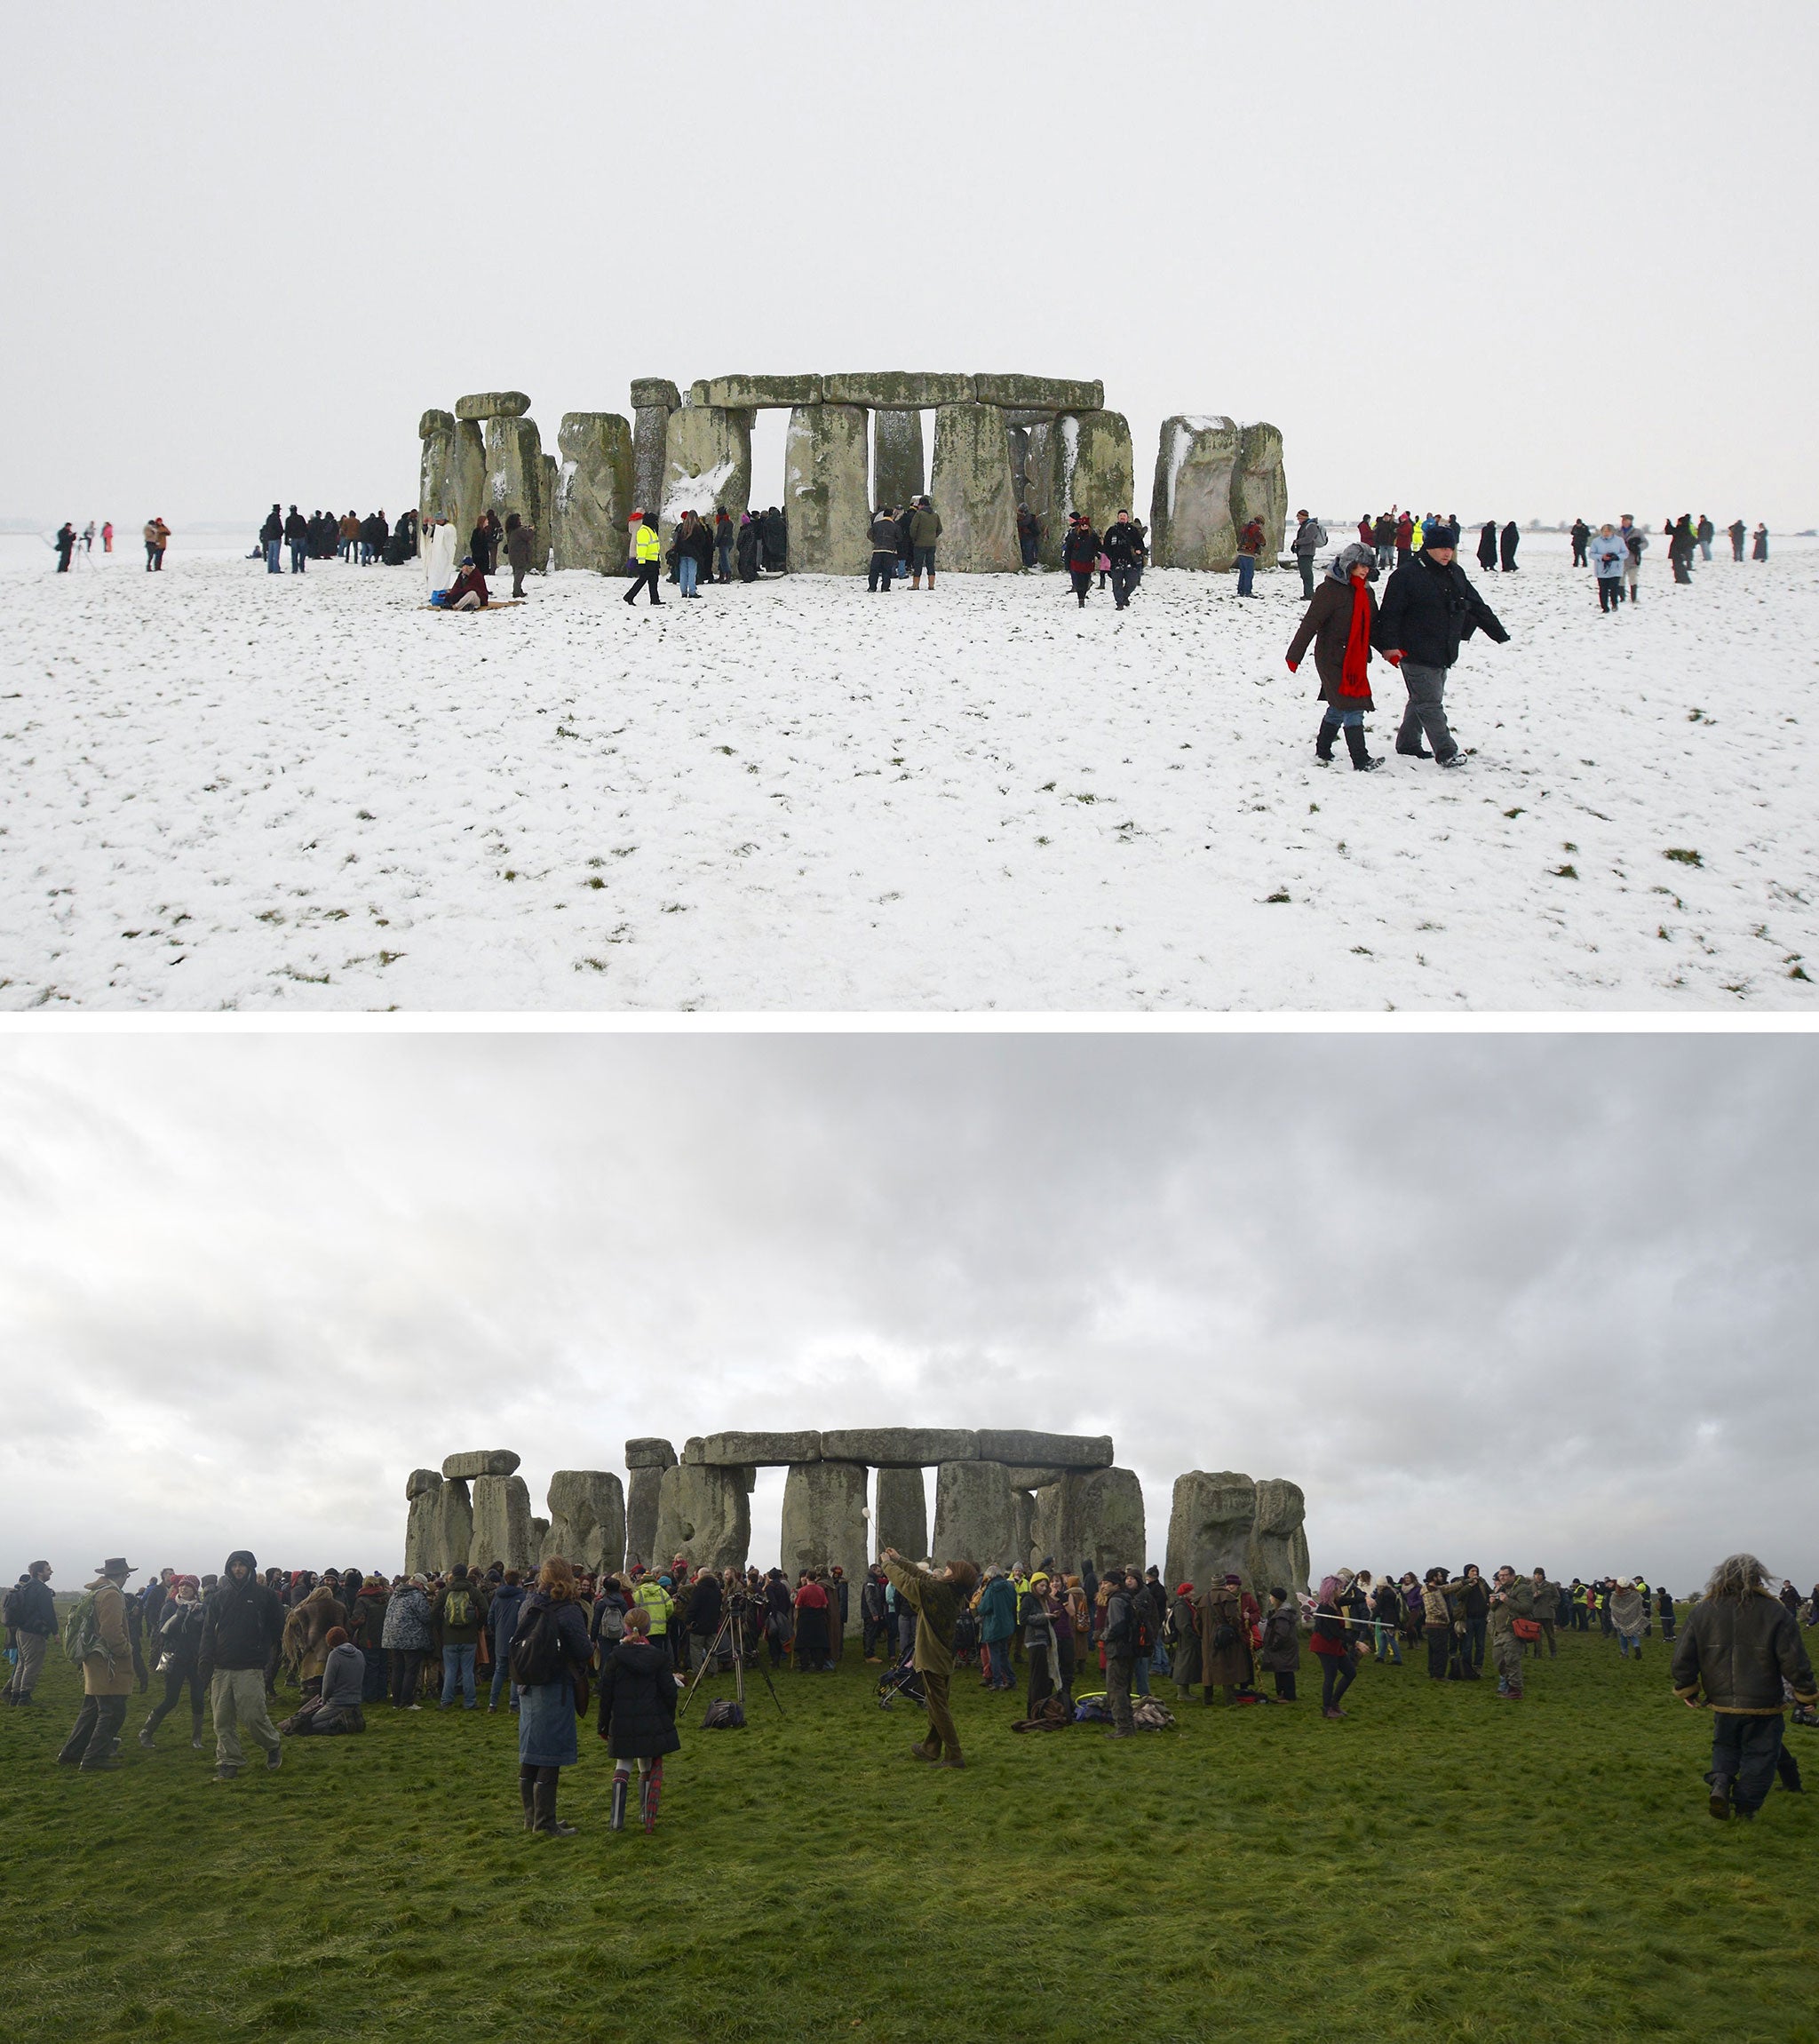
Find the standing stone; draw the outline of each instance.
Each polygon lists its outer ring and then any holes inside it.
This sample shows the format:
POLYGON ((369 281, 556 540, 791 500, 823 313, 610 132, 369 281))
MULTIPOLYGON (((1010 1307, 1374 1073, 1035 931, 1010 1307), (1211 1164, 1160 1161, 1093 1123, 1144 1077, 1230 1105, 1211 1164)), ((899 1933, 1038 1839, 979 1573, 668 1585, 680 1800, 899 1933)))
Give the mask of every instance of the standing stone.
POLYGON ((418 513, 421 525, 438 515, 449 518, 457 535, 457 559, 467 551, 470 537, 481 508, 486 467, 482 430, 477 423, 456 420, 445 413, 425 414, 425 422, 447 420, 423 436, 418 513))
POLYGON ((850 576, 866 571, 870 553, 865 410, 854 406, 814 403, 798 406, 790 411, 785 443, 784 507, 788 514, 791 571, 850 576))
POLYGON ((1103 533, 1122 509, 1135 513, 1133 450, 1129 426, 1124 415, 1101 410, 1077 415, 1065 415, 1058 421, 1062 445, 1071 457, 1068 481, 1072 509, 1085 512, 1095 530, 1103 533))
POLYGON ((866 1509, 867 1469, 857 1462, 819 1461, 790 1467, 786 1479, 782 1508, 781 1563, 790 1577, 805 1568, 840 1566, 850 1587, 847 1631, 855 1630, 862 1618, 858 1592, 868 1565, 866 1509))
MULTIPOLYGON (((471 1567, 486 1568, 496 1561, 502 1561, 507 1569, 533 1570, 540 1559, 540 1541, 534 1530, 528 1489, 521 1476, 512 1475, 480 1475, 473 1480, 471 1538, 465 1557, 471 1567)), ((451 1559, 465 1558, 451 1550, 451 1559)))
POLYGON ((625 1559, 628 1565, 633 1563, 650 1564, 655 1555, 660 1500, 662 1472, 677 1465, 672 1444, 657 1436, 629 1439, 624 1446, 630 1478, 627 1495, 625 1559))
POLYGON ((1256 1484, 1256 1517, 1249 1548, 1249 1578, 1260 1600, 1270 1587, 1282 1587, 1293 1594, 1309 1589, 1309 1557, 1305 1528, 1305 1496, 1299 1486, 1283 1479, 1264 1479, 1256 1484))
POLYGON ((1223 572, 1230 569, 1236 554, 1236 530, 1232 521, 1233 478, 1240 457, 1241 434, 1228 417, 1173 416, 1161 428, 1151 505, 1151 559, 1155 565, 1223 572))
POLYGON ((610 1472, 570 1470, 555 1472, 549 1485, 550 1527, 541 1549, 542 1559, 558 1554, 592 1575, 620 1569, 624 1563, 626 1518, 624 1495, 619 1478, 610 1472))
POLYGON ((406 1531, 404 1567, 406 1574, 429 1573, 441 1566, 438 1551, 441 1530, 440 1492, 444 1480, 438 1470, 420 1469, 414 1471, 407 1483, 406 1493, 409 1507, 406 1531))
POLYGON ((1239 454, 1232 481, 1232 516, 1235 528, 1239 530, 1254 516, 1263 522, 1265 536, 1264 561, 1272 564, 1283 549, 1288 508, 1281 432, 1273 426, 1260 421, 1241 427, 1239 454))
POLYGON ((1147 1558, 1147 1529, 1140 1483, 1132 1470, 1112 1467, 1089 1472, 1068 1472, 1057 1484, 1037 1491, 1034 1543, 1038 1559, 1051 1555, 1063 1572, 1078 1570, 1083 1558, 1090 1558, 1098 1573, 1113 1565, 1144 1564, 1147 1558))
POLYGON ((556 567, 615 574, 623 571, 628 554, 627 528, 633 500, 633 435, 627 420, 616 414, 570 412, 562 418, 558 441, 561 457, 556 485, 553 538, 556 567))
POLYGON ((930 1556, 925 1475, 921 1467, 886 1467, 878 1470, 875 1512, 877 1551, 891 1547, 910 1560, 920 1561, 930 1556))
POLYGON ((979 1564, 1009 1565, 1015 1553, 1016 1526, 1006 1467, 998 1462, 968 1461, 943 1463, 938 1468, 933 1555, 939 1563, 965 1557, 979 1564))
POLYGON ((917 410, 877 410, 872 415, 873 447, 872 505, 887 505, 898 511, 925 491, 925 454, 921 413, 917 410))
POLYGON ((666 545, 684 510, 692 508, 711 521, 716 506, 725 506, 735 523, 748 505, 751 478, 751 414, 697 404, 679 409, 668 417, 663 484, 658 502, 660 539, 666 545))
POLYGON ((937 568, 958 572, 1018 572, 1021 565, 1015 529, 1015 504, 1005 434, 1000 412, 992 405, 962 403, 937 410, 932 500, 944 527, 938 545, 937 568))
POLYGON ((1179 1476, 1174 1487, 1167 1547, 1167 1575, 1171 1585, 1190 1580, 1202 1590, 1209 1580, 1235 1571, 1253 1588, 1251 1574, 1251 1547, 1257 1517, 1257 1487, 1249 1476, 1239 1473, 1192 1471, 1179 1476))
POLYGON ((555 457, 545 453, 543 457, 543 484, 540 495, 539 519, 536 526, 536 542, 533 552, 532 567, 537 572, 545 572, 551 564, 557 516, 556 505, 559 480, 559 465, 555 457))
POLYGON ((669 415, 680 408, 680 398, 674 384, 663 379, 634 379, 631 388, 633 416, 633 460, 632 493, 634 508, 656 509, 663 489, 669 415))
POLYGON ((446 1481, 437 1494, 438 1507, 433 1547, 435 1557, 432 1565, 436 1571, 447 1570, 457 1562, 469 1559, 472 1544, 473 1518, 468 1484, 463 1480, 446 1481))
POLYGON ((1033 424, 1027 431, 1024 456, 1024 501, 1042 524, 1037 559, 1045 568, 1059 569, 1062 566, 1068 513, 1068 479, 1064 461, 1064 446, 1058 418, 1033 424))
POLYGON ((503 525, 510 513, 516 513, 523 521, 535 527, 540 523, 544 473, 540 438, 535 421, 524 417, 495 417, 485 423, 486 477, 484 506, 493 511, 503 525))
POLYGON ((1030 1491, 1013 1487, 1011 1493, 1013 1522, 1014 1562, 1019 1568, 1027 1568, 1031 1564, 1037 1512, 1037 1499, 1030 1491))
POLYGON ((750 1507, 741 1469, 687 1463, 662 1472, 652 1564, 664 1570, 679 1552, 697 1569, 744 1568, 750 1543, 750 1507))

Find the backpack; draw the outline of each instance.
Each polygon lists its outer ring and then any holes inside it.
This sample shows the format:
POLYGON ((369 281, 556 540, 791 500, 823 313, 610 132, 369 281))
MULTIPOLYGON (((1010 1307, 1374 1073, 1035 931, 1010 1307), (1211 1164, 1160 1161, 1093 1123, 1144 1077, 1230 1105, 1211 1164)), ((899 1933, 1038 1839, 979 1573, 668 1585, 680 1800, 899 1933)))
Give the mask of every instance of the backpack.
POLYGON ((703 1729, 742 1729, 745 1723, 745 1715, 742 1706, 735 1699, 722 1698, 710 1705, 703 1718, 703 1729))
POLYGON ((512 1679, 521 1686, 541 1686, 554 1679, 559 1663, 557 1632, 553 1611, 550 1606, 528 1607, 511 1643, 509 1660, 512 1679))
POLYGON ((102 1644, 96 1618, 97 1592, 91 1590, 83 1595, 66 1618, 62 1634, 62 1643, 67 1658, 78 1665, 90 1657, 106 1658, 111 1671, 113 1658, 102 1644))
POLYGON ((444 1603, 443 1619, 445 1626, 462 1629, 471 1626, 474 1619, 474 1604, 471 1595, 465 1588, 455 1588, 450 1590, 444 1603))
POLYGON ((25 1602, 25 1586, 16 1583, 6 1591, 4 1603, 0 1603, 0 1623, 10 1628, 15 1628, 22 1625, 26 1615, 25 1602))

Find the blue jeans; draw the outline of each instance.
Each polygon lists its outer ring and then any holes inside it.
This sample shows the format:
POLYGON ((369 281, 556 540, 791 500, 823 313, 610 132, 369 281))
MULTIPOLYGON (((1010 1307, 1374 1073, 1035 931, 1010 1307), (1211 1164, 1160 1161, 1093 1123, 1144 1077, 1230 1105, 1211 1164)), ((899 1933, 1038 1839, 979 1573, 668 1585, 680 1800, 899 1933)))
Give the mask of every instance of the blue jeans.
POLYGON ((989 1674, 992 1686, 1007 1689, 1013 1686, 1010 1653, 1010 1642, 1008 1639, 987 1642, 989 1674))
POLYGON ((696 592, 699 563, 693 554, 682 554, 678 559, 678 574, 679 593, 683 597, 693 596, 696 592))
POLYGON ((1386 1660, 1386 1648, 1387 1656, 1394 1665, 1402 1666, 1402 1661, 1395 1627, 1389 1625, 1380 1624, 1376 1626, 1376 1640, 1375 1658, 1380 1662, 1386 1660))
POLYGON ((1254 556, 1240 555, 1237 560, 1238 592, 1239 596, 1249 596, 1253 593, 1252 585, 1255 566, 1254 556))
POLYGON ((1345 727, 1362 728, 1364 718, 1362 708, 1343 708, 1334 704, 1329 704, 1325 708, 1323 719, 1323 725, 1336 729, 1345 727))
POLYGON ((511 1703, 513 1709, 518 1707, 517 1686, 510 1681, 509 1661, 503 1654, 496 1652, 490 1690, 489 1701, 490 1706, 496 1707, 502 1690, 509 1684, 511 1691, 511 1703))
POLYGON ((1151 1693, 1149 1680, 1150 1664, 1147 1659, 1139 1658, 1132 1664, 1132 1693, 1148 1698, 1151 1693))
POLYGON ((1617 1636, 1619 1644, 1620 1653, 1623 1658, 1629 1658, 1633 1647, 1636 1657, 1640 1658, 1640 1639, 1619 1633, 1617 1636))
POLYGON ((294 574, 305 573, 306 546, 304 542, 290 542, 290 551, 291 559, 290 572, 294 574))
POLYGON ((444 1708, 453 1701, 458 1684, 465 1699, 465 1707, 472 1710, 477 1707, 475 1673, 475 1645, 445 1645, 442 1650, 444 1677, 441 1702, 444 1708))
POLYGON ((282 572, 281 561, 282 541, 274 539, 266 542, 265 546, 266 561, 268 572, 274 575, 282 572))

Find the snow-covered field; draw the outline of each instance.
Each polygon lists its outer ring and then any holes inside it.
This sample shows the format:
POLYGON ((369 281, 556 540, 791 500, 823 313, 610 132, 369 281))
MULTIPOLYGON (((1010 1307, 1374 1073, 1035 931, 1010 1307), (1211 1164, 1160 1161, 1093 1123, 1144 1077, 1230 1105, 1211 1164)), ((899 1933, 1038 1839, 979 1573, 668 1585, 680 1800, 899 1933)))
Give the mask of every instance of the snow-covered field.
MULTIPOLYGON (((1462 773, 1400 758, 1370 776, 1315 765, 1312 660, 1291 678, 1282 653, 1301 608, 1297 578, 1271 572, 1243 604, 1231 578, 1153 573, 1126 615, 1099 596, 1079 615, 1061 577, 942 577, 933 594, 797 577, 628 612, 616 583, 573 573, 535 581, 526 607, 470 619, 425 611, 417 572, 325 566, 274 579, 240 551, 187 551, 179 533, 162 577, 145 575, 139 549, 61 578, 36 540, 0 545, 0 1004, 9 1007, 541 1009, 1807 1009, 1819 990, 1795 971, 1819 955, 1818 547, 1781 540, 1766 567, 1719 561, 1675 590, 1656 537, 1636 610, 1606 620, 1561 539, 1528 537, 1521 575, 1480 577, 1514 642, 1468 644, 1448 692, 1456 728, 1474 756, 1462 773)), ((1389 752, 1401 683, 1382 669, 1371 747, 1389 752)))

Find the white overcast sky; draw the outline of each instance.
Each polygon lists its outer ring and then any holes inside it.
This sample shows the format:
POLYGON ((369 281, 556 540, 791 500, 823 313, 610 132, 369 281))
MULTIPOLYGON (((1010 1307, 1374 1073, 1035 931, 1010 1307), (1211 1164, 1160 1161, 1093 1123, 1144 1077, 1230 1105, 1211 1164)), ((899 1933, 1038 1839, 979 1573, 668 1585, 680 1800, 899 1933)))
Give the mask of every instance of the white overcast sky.
MULTIPOLYGON (((1741 514, 1782 530, 1819 521, 1819 410, 1812 403, 1819 11, 1807 0, 1356 7, 935 0, 897 10, 798 1, 691 14, 581 0, 507 9, 449 0, 317 0, 309 7, 99 4, 8 9, 0 83, 9 202, 0 214, 0 382, 11 395, 0 514, 44 520, 257 517, 272 498, 394 512, 416 497, 417 414, 475 388, 526 389, 550 448, 564 410, 624 410, 631 376, 889 367, 1100 376, 1136 432, 1140 504, 1147 504, 1159 420, 1178 410, 1271 418, 1285 431, 1291 499, 1346 518, 1394 499, 1479 516, 1741 514)), ((774 434, 754 484, 767 501, 782 485, 774 434)))
MULTIPOLYGON (((625 1437, 751 1427, 917 1422, 1108 1431, 1145 1483, 1153 1559, 1161 1560, 1172 1478, 1189 1467, 1291 1476, 1306 1487, 1315 1567, 1497 1563, 1644 1572, 1680 1587, 1743 1545, 1807 1584, 1819 1571, 1813 1515, 1815 1045, 1793 1037, 12 1036, 0 1039, 0 1574, 47 1553, 67 1585, 102 1557, 212 1568, 236 1544, 288 1565, 399 1564, 408 1470, 477 1445, 518 1449, 537 1507, 555 1467, 621 1467, 625 1437)), ((760 1496, 754 1554, 773 1557, 778 1483, 760 1496)))

